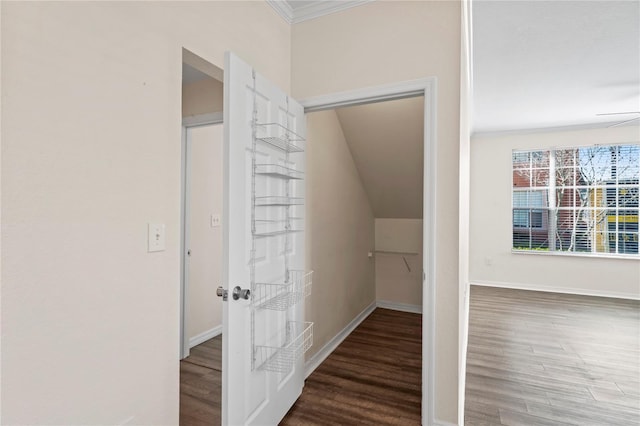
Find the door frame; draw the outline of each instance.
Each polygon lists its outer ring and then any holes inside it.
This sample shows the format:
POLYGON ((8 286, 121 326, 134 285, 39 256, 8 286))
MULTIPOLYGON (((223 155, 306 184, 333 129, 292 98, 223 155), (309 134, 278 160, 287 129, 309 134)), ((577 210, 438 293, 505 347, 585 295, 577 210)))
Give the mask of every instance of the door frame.
POLYGON ((189 179, 191 172, 191 164, 188 153, 188 129, 202 126, 223 124, 223 113, 209 113, 207 114, 196 115, 183 118, 181 130, 181 198, 180 247, 180 326, 179 359, 183 359, 190 355, 190 347, 189 340, 186 334, 186 318, 188 287, 187 248, 189 245, 189 232, 188 207, 190 202, 189 179))
POLYGON ((435 323, 436 247, 437 157, 437 77, 429 77, 421 79, 370 87, 307 98, 300 101, 306 113, 365 104, 420 96, 424 96, 424 115, 423 124, 424 128, 423 221, 423 249, 422 352, 422 424, 429 425, 435 422, 434 375, 435 371, 435 323))

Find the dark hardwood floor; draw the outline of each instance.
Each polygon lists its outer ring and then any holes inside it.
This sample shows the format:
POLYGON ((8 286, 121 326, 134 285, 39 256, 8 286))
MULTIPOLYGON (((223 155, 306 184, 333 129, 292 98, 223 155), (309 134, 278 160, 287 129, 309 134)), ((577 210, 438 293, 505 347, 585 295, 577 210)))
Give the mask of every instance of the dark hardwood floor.
POLYGON ((421 412, 421 315, 401 312, 378 308, 350 334, 334 352, 307 378, 303 393, 280 424, 289 425, 419 425, 421 412))
MULTIPOLYGON (((465 426, 485 426, 640 425, 640 302, 635 301, 472 286, 471 294, 466 387, 465 426)), ((307 380, 302 395, 283 420, 281 425, 347 425, 351 424, 392 425, 416 425, 420 424, 421 378, 421 316, 381 309, 377 309, 343 342, 307 380)), ((181 362, 180 424, 184 426, 220 425, 221 336, 191 349, 191 356, 181 362)))
MULTIPOLYGON (((323 363, 307 378, 302 395, 283 420, 280 425, 420 425, 421 401, 421 315, 382 309, 377 309, 361 323, 323 363)), ((220 424, 221 337, 217 337, 191 349, 191 355, 181 362, 180 426, 208 426, 220 424)))
POLYGON ((520 425, 534 426, 589 425, 607 426, 622 425, 640 425, 640 302, 627 300, 471 286, 469 340, 467 363, 465 416, 465 426, 520 425))
POLYGON ((204 426, 221 425, 221 400, 222 336, 220 335, 191 349, 190 356, 180 362, 180 426, 204 426))

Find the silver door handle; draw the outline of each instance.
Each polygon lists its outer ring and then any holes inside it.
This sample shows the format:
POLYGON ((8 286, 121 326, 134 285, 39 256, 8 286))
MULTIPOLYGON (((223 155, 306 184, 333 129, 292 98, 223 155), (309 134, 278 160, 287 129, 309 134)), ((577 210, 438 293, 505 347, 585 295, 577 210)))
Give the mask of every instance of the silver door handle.
POLYGON ((223 298, 223 301, 227 301, 228 297, 228 291, 226 290, 221 286, 219 286, 216 291, 216 295, 223 298))
POLYGON ((234 300, 237 300, 241 298, 247 300, 249 299, 251 294, 251 290, 249 289, 243 289, 239 286, 236 286, 233 290, 233 291, 232 295, 234 300))

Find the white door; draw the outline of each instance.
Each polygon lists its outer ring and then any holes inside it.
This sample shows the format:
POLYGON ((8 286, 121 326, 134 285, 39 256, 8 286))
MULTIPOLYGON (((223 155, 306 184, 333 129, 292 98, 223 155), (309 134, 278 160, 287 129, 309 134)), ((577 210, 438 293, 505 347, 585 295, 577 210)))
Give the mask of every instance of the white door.
POLYGON ((300 395, 304 383, 303 354, 311 342, 311 328, 302 322, 306 278, 300 271, 304 271, 304 218, 304 181, 300 179, 304 170, 304 152, 293 152, 302 147, 302 142, 295 142, 295 134, 305 137, 304 111, 301 106, 232 53, 227 52, 225 59, 224 102, 224 183, 223 247, 223 285, 227 292, 227 301, 223 303, 223 362, 222 423, 232 425, 276 425, 300 395), (246 300, 243 293, 236 301, 233 296, 235 287, 252 291, 246 300))
POLYGON ((220 333, 222 321, 222 301, 215 296, 217 286, 221 285, 222 273, 222 231, 220 219, 222 215, 222 164, 223 124, 211 124, 186 128, 186 169, 185 178, 186 182, 185 219, 185 284, 188 290, 186 303, 185 328, 187 346, 201 343, 220 333))

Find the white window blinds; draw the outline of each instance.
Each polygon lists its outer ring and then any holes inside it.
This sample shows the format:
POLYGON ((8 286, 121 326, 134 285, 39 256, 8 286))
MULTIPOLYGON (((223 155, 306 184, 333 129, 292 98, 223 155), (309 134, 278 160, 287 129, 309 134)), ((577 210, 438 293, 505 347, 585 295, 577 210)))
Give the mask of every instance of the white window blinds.
POLYGON ((512 189, 513 249, 602 254, 638 255, 639 180, 640 174, 640 144, 629 144, 528 151, 512 151, 513 181, 512 189))

